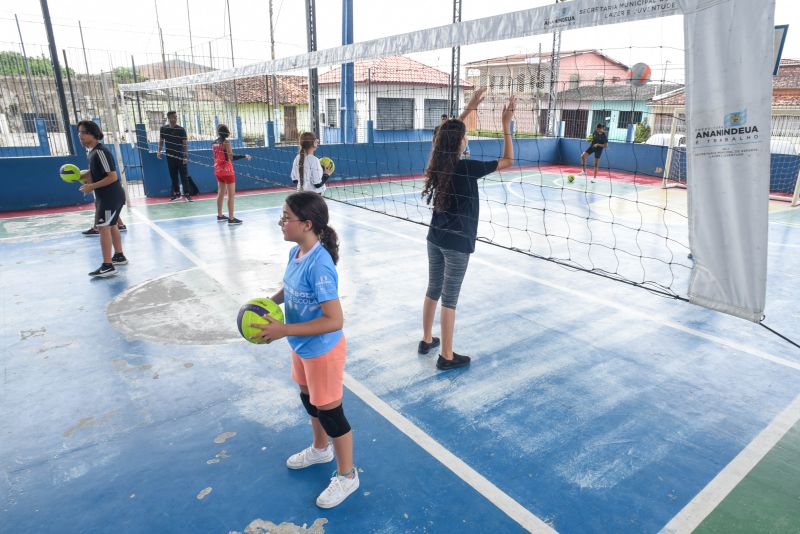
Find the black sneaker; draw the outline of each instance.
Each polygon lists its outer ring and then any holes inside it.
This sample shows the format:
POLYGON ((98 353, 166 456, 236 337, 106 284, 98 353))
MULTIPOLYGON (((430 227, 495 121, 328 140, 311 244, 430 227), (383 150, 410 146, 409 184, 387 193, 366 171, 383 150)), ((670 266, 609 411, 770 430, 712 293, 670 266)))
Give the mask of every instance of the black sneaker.
POLYGON ((226 222, 230 219, 226 216, 222 215, 218 215, 217 217, 217 221, 220 222, 226 222))
POLYGON ((127 229, 126 225, 122 224, 118 224, 118 230, 121 232, 126 231, 127 229))
POLYGON ((419 342, 418 351, 421 354, 427 354, 431 349, 440 346, 440 339, 434 336, 431 343, 426 343, 424 340, 419 342))
POLYGON ((453 353, 453 360, 448 360, 439 355, 436 365, 437 369, 445 371, 454 369, 469 365, 471 360, 470 357, 453 353))
POLYGON ((115 253, 112 257, 112 264, 115 265, 124 265, 128 264, 128 260, 127 259, 124 255, 123 253, 115 253))
POLYGON ((117 270, 115 268, 113 264, 106 264, 104 263, 96 270, 89 273, 88 272, 89 276, 96 277, 108 277, 117 274, 117 270))
POLYGON ((193 202, 193 200, 192 196, 188 195, 185 196, 186 201, 191 202, 193 202))
POLYGON ((180 198, 180 195, 173 194, 170 198, 170 202, 174 201, 180 198))
POLYGON ((91 228, 89 229, 84 231, 81 233, 85 236, 95 236, 99 235, 99 230, 95 228, 91 228))
POLYGON ((241 225, 242 223, 242 221, 234 217, 228 219, 228 224, 231 225, 241 225))

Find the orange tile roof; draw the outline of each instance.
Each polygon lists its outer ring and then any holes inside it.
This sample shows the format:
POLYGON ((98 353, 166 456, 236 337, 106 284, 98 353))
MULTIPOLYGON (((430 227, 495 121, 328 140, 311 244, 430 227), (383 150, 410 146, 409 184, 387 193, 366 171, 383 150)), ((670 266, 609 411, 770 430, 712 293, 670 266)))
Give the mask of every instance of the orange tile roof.
MULTIPOLYGON (((404 56, 392 56, 372 60, 368 60, 356 62, 354 68, 354 79, 356 83, 367 83, 370 78, 372 84, 397 84, 438 86, 445 87, 449 85, 449 73, 435 68, 404 56)), ((341 77, 341 68, 335 68, 319 75, 319 85, 339 84, 341 77)), ((460 87, 466 89, 474 88, 472 84, 464 80, 460 80, 460 87)))

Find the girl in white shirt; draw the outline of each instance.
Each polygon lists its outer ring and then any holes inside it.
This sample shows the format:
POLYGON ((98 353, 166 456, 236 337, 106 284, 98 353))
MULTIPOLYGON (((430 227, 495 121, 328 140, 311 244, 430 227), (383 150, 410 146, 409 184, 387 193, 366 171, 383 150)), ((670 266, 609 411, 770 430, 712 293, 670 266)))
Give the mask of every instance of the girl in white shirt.
POLYGON ((305 132, 300 136, 299 147, 299 152, 294 160, 291 173, 291 179, 297 186, 297 191, 310 191, 323 194, 326 188, 325 184, 329 177, 331 171, 330 167, 323 169, 319 159, 313 155, 318 143, 318 141, 313 133, 309 132, 305 132))

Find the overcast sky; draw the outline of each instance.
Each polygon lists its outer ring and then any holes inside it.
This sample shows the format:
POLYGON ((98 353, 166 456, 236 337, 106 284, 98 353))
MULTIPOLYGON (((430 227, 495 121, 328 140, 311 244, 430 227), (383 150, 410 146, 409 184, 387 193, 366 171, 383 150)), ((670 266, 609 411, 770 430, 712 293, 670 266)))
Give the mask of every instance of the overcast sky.
MULTIPOLYGON (((74 0, 49 0, 57 47, 68 49, 69 58, 77 58, 81 42, 77 21, 82 22, 91 71, 107 69, 109 61, 117 66, 130 64, 130 54, 135 55, 138 65, 160 59, 160 45, 156 21, 156 2, 150 0, 134 3, 127 0, 107 0, 103 2, 78 2, 74 0)), ((683 30, 680 16, 633 23, 570 31, 562 33, 562 49, 597 48, 627 65, 642 62, 652 65, 654 80, 683 81, 683 30)), ((354 0, 354 35, 357 42, 450 23, 452 18, 452 0, 354 0)), ((238 65, 270 58, 268 0, 230 0, 234 54, 238 65)), ((210 47, 214 56, 229 57, 231 53, 225 0, 188 0, 188 13, 196 57, 208 56, 210 47)), ((38 1, 0 0, 0 50, 20 50, 14 14, 18 15, 29 55, 41 54, 47 42, 38 1)), ((303 0, 274 0, 276 55, 282 57, 304 53, 307 49, 303 0)), ((190 54, 190 45, 187 0, 160 0, 157 7, 167 54, 190 54)), ((551 50, 552 35, 462 47, 462 63, 519 52, 537 52, 540 43, 543 51, 551 50)), ((317 0, 319 49, 341 45, 341 2, 337 0, 317 0)), ((463 19, 468 20, 550 4, 543 0, 463 0, 463 19)), ((790 24, 784 58, 800 58, 800 0, 776 0, 776 24, 790 24)), ((413 56, 431 65, 449 71, 450 50, 446 49, 413 56)), ((219 62, 214 66, 230 66, 219 62)))

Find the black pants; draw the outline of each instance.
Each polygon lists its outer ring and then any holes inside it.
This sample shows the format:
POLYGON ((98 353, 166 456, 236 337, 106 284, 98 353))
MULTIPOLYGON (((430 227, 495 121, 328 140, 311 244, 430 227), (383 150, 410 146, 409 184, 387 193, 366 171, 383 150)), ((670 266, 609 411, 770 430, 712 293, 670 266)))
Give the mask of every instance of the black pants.
POLYGON ((180 186, 182 183, 184 195, 189 191, 188 180, 188 169, 187 164, 184 163, 182 157, 178 156, 177 157, 167 155, 167 162, 172 185, 172 193, 177 196, 181 194, 180 186))

